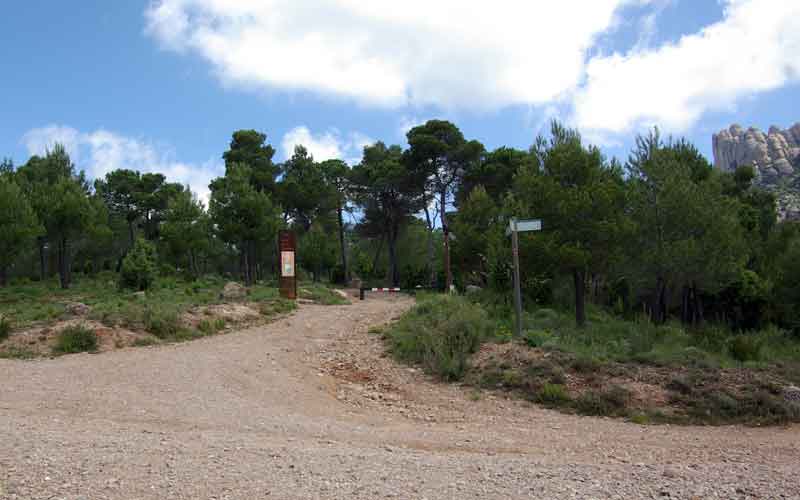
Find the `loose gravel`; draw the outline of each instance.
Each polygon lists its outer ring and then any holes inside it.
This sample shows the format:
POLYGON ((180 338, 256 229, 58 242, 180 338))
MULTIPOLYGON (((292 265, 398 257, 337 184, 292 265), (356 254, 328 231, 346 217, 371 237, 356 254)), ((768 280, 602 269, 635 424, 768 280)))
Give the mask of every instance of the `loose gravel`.
POLYGON ((32 361, 0 360, 0 499, 381 499, 465 499, 800 498, 800 428, 780 428, 640 426, 618 420, 565 415, 491 393, 478 394, 463 386, 437 384, 415 369, 397 364, 386 355, 379 336, 367 333, 368 327, 389 321, 411 306, 410 298, 372 298, 345 306, 302 305, 294 315, 266 326, 180 344, 32 361))

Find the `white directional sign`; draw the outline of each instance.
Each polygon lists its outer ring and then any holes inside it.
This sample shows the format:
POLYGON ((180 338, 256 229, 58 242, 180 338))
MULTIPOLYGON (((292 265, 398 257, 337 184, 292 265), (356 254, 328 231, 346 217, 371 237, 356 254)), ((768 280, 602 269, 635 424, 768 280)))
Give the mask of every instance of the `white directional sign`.
POLYGON ((542 221, 537 219, 525 220, 521 220, 511 219, 509 223, 509 229, 508 227, 505 233, 510 234, 513 232, 519 232, 542 231, 542 221))
POLYGON ((536 231, 540 231, 542 228, 542 221, 537 219, 531 220, 524 220, 516 221, 516 231, 521 232, 536 231))

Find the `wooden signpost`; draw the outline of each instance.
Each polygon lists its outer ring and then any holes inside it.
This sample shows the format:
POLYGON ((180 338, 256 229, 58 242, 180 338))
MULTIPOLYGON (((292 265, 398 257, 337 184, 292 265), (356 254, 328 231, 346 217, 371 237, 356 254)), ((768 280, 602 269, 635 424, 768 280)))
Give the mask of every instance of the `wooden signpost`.
POLYGON ((522 308, 519 259, 519 247, 518 232, 541 231, 542 227, 541 220, 536 219, 532 220, 519 220, 512 218, 506 233, 512 235, 512 250, 514 273, 514 290, 516 319, 515 328, 517 338, 520 338, 522 334, 522 308))
POLYGON ((292 231, 282 229, 279 234, 280 268, 280 277, 279 284, 281 297, 293 300, 297 299, 297 285, 295 256, 296 254, 296 234, 292 231))

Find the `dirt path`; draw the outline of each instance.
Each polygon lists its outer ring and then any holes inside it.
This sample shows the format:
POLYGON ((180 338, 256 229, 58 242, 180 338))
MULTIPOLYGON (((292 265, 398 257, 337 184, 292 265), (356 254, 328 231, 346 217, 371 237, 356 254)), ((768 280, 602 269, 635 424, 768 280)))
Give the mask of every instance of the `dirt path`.
POLYGON ((408 298, 372 299, 349 306, 328 307, 305 305, 293 316, 267 326, 179 345, 124 350, 98 355, 80 355, 30 362, 0 360, 0 499, 295 499, 326 498, 358 499, 655 498, 800 498, 800 429, 643 427, 615 420, 567 416, 521 402, 485 395, 475 402, 471 389, 433 384, 426 377, 385 357, 379 340, 366 329, 398 315, 410 305, 408 298))

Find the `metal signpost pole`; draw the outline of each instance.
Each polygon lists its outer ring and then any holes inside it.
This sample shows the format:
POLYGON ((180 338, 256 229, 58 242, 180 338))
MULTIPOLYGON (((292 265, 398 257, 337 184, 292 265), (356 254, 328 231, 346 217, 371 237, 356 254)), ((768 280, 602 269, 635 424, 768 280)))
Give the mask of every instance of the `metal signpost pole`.
POLYGON ((512 236, 512 248, 513 260, 515 312, 516 314, 515 333, 518 338, 522 336, 522 310, 520 268, 519 259, 519 232, 541 231, 542 227, 542 221, 537 219, 519 221, 515 218, 511 218, 506 234, 512 236))
POLYGON ((521 317, 522 313, 521 288, 520 279, 519 248, 519 240, 517 226, 517 222, 514 218, 511 223, 513 263, 514 269, 514 295, 515 301, 516 323, 515 322, 516 337, 521 339, 522 331, 522 321, 521 317))

